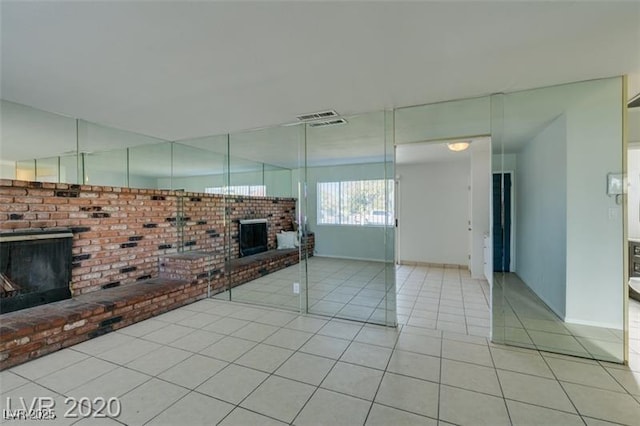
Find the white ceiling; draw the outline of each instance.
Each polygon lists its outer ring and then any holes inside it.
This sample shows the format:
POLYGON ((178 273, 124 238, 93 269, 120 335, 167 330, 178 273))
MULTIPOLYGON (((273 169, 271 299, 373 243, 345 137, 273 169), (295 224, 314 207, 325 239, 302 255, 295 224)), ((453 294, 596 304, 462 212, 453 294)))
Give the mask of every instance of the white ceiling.
MULTIPOLYGON (((368 111, 504 92, 594 78, 640 72, 640 2, 347 2, 134 2, 17 2, 1 1, 1 98, 170 141, 292 122, 297 114, 332 108, 345 115, 368 111)), ((632 90, 639 91, 636 80, 632 90)))
MULTIPOLYGON (((231 168, 235 169, 242 159, 290 169, 300 168, 305 164, 310 167, 333 165, 378 162, 385 158, 385 117, 383 112, 369 113, 344 117, 347 123, 339 125, 313 128, 301 125, 285 126, 277 126, 253 131, 241 132, 230 135, 229 142, 231 168), (301 142, 306 139, 306 146, 301 142)), ((224 155, 227 151, 226 138, 216 137, 212 138, 200 138, 178 141, 180 143, 224 155)), ((386 153, 390 160, 394 150, 389 146, 386 153)))

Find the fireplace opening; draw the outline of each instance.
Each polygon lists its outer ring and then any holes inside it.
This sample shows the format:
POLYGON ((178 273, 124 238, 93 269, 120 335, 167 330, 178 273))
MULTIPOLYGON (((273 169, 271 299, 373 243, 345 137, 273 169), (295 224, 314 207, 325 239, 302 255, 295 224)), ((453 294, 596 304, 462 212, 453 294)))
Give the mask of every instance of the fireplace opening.
POLYGON ((33 230, 0 234, 0 313, 6 313, 52 302, 70 298, 71 294, 69 286, 71 277, 72 240, 73 234, 67 229, 55 230, 33 230))
POLYGON ((240 257, 248 256, 269 250, 268 249, 268 242, 267 219, 252 219, 250 220, 240 220, 239 225, 240 257))

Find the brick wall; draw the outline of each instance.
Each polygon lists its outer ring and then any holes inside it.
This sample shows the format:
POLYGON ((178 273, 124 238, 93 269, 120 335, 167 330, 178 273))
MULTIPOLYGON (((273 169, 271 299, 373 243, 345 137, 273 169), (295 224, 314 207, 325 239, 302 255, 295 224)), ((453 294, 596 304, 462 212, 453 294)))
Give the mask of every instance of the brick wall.
POLYGON ((238 220, 248 218, 266 218, 269 222, 269 248, 275 248, 277 231, 292 229, 292 220, 295 214, 295 199, 266 197, 234 197, 226 200, 220 195, 171 191, 17 181, 13 180, 0 180, 0 232, 34 228, 69 228, 74 232, 71 288, 73 296, 158 276, 158 260, 160 256, 177 252, 182 244, 185 251, 198 250, 219 252, 223 259, 226 235, 230 235, 231 259, 238 257, 238 220), (225 205, 229 214, 229 228, 225 229, 225 205), (178 229, 183 224, 183 239, 179 238, 178 229), (179 211, 183 212, 182 224, 177 217, 179 211))
POLYGON ((231 223, 230 235, 231 239, 231 259, 239 258, 239 221, 243 219, 268 219, 268 250, 277 249, 277 239, 276 234, 283 230, 292 230, 293 226, 292 222, 295 215, 295 199, 254 197, 235 197, 227 200, 228 206, 229 219, 231 223))

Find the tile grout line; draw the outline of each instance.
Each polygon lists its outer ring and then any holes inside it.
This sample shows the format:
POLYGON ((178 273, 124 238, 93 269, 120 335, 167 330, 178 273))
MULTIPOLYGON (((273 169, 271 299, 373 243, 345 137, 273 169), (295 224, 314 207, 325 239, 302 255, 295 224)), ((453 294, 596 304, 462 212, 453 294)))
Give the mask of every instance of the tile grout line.
POLYGON ((513 425, 513 421, 512 419, 510 410, 506 400, 503 387, 500 378, 498 374, 498 370, 490 347, 487 347, 493 368, 493 371, 495 375, 496 380, 500 389, 500 392, 502 396, 502 399, 510 424, 513 425))
MULTIPOLYGON (((330 323, 330 320, 308 338, 305 342, 284 361, 278 365, 274 371, 269 373, 267 377, 262 381, 247 395, 237 404, 238 407, 248 398, 263 384, 272 376, 278 377, 282 377, 275 374, 276 371, 297 353, 300 351, 298 350, 311 339, 318 334, 320 330, 330 323)), ((302 411, 307 404, 315 394, 320 387, 321 382, 319 385, 315 386, 314 385, 315 389, 307 400, 296 414, 293 420, 289 423, 293 423, 297 417, 302 411)), ((325 379, 330 373, 337 364, 339 357, 334 363, 330 371, 325 375, 325 379)), ((280 326, 280 330, 286 327, 286 325, 290 323, 295 320, 295 318, 285 324, 280 326)), ((310 384, 303 382, 293 379, 286 378, 284 379, 295 381, 300 383, 304 383, 306 386, 310 384)), ((253 348, 241 355, 232 362, 235 366, 235 361, 253 349, 253 348)), ((345 353, 348 347, 341 353, 341 357, 345 353)), ((252 367, 241 366, 246 368, 250 368, 252 367)), ((363 327, 361 325, 360 329, 363 327)), ((257 370, 263 372, 262 370, 257 370)), ((300 317, 300 314, 297 315, 300 317)))
MULTIPOLYGON (((235 406, 225 417, 218 422, 218 424, 223 421, 234 411, 238 408, 247 409, 240 405, 248 398, 261 386, 270 378, 274 375, 274 373, 277 369, 291 358, 297 351, 294 351, 289 357, 280 364, 276 368, 273 372, 269 372, 266 377, 262 380, 255 386, 251 392, 250 392, 236 404, 232 404, 235 406)), ((255 370, 264 373, 266 373, 265 371, 256 369, 251 367, 244 366, 239 364, 235 364, 235 360, 236 361, 259 345, 261 343, 257 343, 251 348, 244 352, 232 361, 223 369, 209 378, 207 381, 214 377, 221 371, 227 368, 231 365, 234 365, 255 370)), ((284 326, 279 326, 279 330, 275 331, 272 335, 284 327, 284 326)), ((261 413, 257 413, 264 416, 267 415, 261 413)), ((294 320, 290 320, 287 324, 294 320)), ((274 417, 268 416, 266 416, 272 418, 274 417)), ((282 421, 277 419, 275 420, 282 421)))
POLYGON ((582 414, 575 404, 573 400, 567 391, 551 366, 548 362, 546 358, 538 351, 548 369, 550 370, 555 380, 558 384, 573 407, 584 423, 586 424, 586 421, 584 419, 582 414))
POLYGON ((438 391, 437 416, 439 422, 441 417, 440 415, 441 413, 442 397, 442 386, 443 366, 444 344, 443 339, 445 338, 441 334, 440 343, 440 361, 438 391))
MULTIPOLYGON (((331 373, 340 360, 340 359, 352 344, 354 340, 361 331, 364 326, 362 324, 357 332, 350 341, 349 345, 343 350, 338 358, 334 360, 333 364, 329 370, 324 376, 322 380, 315 387, 315 389, 296 414, 290 424, 293 424, 300 415, 304 410, 307 405, 318 391, 321 387, 322 384, 331 373)), ((325 325, 316 331, 305 343, 312 339, 313 337, 317 336, 319 331, 331 322, 329 320, 325 325)), ((295 352, 297 353, 304 344, 295 352)))
POLYGON ((388 371, 389 365, 394 355, 394 353, 401 331, 399 329, 394 342, 393 348, 391 348, 391 353, 387 361, 380 381, 377 386, 373 396, 371 402, 369 409, 365 417, 363 424, 366 424, 378 394, 386 375, 388 371))

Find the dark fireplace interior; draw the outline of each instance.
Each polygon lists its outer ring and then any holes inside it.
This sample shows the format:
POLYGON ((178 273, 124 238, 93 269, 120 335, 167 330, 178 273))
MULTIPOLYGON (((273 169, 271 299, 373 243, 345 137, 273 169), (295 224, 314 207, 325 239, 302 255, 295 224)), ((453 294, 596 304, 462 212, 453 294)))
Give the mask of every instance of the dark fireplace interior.
POLYGON ((68 230, 40 230, 0 234, 0 313, 6 313, 69 298, 71 297, 69 285, 71 277, 72 240, 73 234, 68 230))
POLYGON ((268 247, 267 219, 253 219, 251 220, 241 220, 239 224, 240 257, 248 256, 262 252, 267 251, 268 247))

